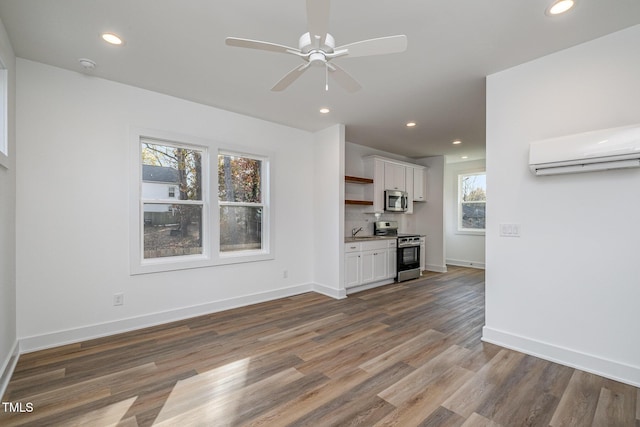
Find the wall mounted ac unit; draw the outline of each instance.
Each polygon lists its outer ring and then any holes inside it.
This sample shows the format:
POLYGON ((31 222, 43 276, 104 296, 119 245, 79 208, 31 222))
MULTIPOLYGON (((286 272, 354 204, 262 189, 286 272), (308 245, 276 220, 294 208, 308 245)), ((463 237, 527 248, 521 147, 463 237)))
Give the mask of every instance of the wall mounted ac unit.
POLYGON ((640 124, 629 126, 600 130, 530 142, 529 165, 532 172, 536 175, 549 175, 575 173, 613 169, 640 167, 640 124))

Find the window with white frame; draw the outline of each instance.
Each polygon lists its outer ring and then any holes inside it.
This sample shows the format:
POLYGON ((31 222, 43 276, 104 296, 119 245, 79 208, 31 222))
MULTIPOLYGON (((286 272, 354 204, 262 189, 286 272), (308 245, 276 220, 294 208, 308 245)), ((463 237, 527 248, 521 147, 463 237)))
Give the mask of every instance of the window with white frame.
POLYGON ((203 254, 203 240, 206 220, 205 207, 206 184, 203 179, 202 169, 206 156, 206 148, 190 146, 145 138, 140 140, 141 176, 141 203, 143 236, 142 241, 143 260, 168 257, 180 257, 203 254))
POLYGON ((131 274, 137 274, 273 259, 273 225, 270 219, 270 160, 267 154, 253 154, 244 150, 236 151, 220 147, 213 142, 159 131, 132 129, 132 178, 134 185, 131 195, 131 274), (217 152, 217 165, 211 158, 217 152))
POLYGON ((472 173, 458 174, 458 232, 481 233, 485 232, 486 207, 486 172, 476 172, 472 173))
POLYGON ((8 149, 8 72, 5 68, 0 58, 0 165, 8 168, 8 158, 9 154, 8 149))
POLYGON ((221 255, 263 252, 268 248, 265 223, 268 218, 267 205, 265 201, 267 193, 264 183, 267 159, 262 157, 223 151, 218 154, 218 193, 219 215, 219 247, 221 255))

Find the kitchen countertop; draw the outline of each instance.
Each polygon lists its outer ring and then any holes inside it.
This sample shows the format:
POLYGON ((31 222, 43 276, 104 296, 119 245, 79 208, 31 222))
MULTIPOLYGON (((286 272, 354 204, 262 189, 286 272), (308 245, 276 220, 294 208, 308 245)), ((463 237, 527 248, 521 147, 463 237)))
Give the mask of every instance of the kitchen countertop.
POLYGON ((366 236, 346 237, 344 239, 344 243, 349 243, 366 241, 381 240, 392 240, 397 239, 397 236, 375 236, 371 235, 373 236, 366 236))

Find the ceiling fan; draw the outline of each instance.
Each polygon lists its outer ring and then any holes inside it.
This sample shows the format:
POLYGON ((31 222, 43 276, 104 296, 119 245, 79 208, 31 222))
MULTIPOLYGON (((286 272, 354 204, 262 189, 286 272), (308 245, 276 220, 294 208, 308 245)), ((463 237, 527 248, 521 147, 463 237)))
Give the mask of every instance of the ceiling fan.
POLYGON ((332 35, 328 33, 330 0, 306 0, 308 32, 299 37, 299 47, 295 48, 269 42, 231 37, 226 38, 226 44, 230 46, 248 48, 295 55, 301 58, 305 62, 289 72, 272 87, 271 91, 282 91, 296 81, 311 65, 325 67, 325 89, 328 90, 328 78, 329 74, 340 86, 350 92, 361 90, 361 85, 343 69, 330 61, 340 57, 358 57, 396 53, 405 51, 407 46, 407 37, 403 35, 390 36, 360 41, 341 46, 335 48, 335 41, 332 35))

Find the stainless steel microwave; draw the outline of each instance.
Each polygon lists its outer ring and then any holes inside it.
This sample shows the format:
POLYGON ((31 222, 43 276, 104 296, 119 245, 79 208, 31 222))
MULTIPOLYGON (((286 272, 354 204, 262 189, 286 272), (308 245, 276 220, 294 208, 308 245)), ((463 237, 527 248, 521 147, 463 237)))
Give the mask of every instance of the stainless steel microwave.
POLYGON ((395 190, 385 190, 385 211, 396 212, 406 212, 408 208, 408 193, 403 191, 395 190))

